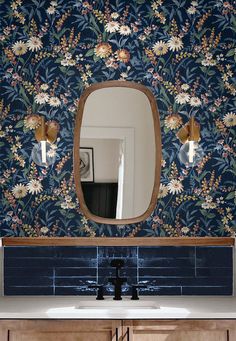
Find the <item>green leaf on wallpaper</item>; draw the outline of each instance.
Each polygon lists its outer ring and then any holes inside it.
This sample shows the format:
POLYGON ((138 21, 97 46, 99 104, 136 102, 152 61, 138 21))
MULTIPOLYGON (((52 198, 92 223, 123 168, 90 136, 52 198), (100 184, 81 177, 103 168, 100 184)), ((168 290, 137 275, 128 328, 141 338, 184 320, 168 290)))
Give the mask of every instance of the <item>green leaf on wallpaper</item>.
POLYGON ((207 211, 202 209, 200 211, 203 216, 206 216, 207 215, 207 211))
POLYGON ((24 121, 22 120, 20 121, 18 121, 15 126, 15 128, 19 128, 23 127, 24 123, 24 121))
POLYGON ((27 175, 30 171, 30 167, 24 167, 23 172, 24 177, 28 176, 27 175))
POLYGON ((235 51, 235 49, 232 49, 228 51, 226 55, 226 56, 230 57, 228 56, 232 56, 236 54, 235 51))
POLYGON ((236 197, 236 192, 234 191, 232 192, 230 192, 226 197, 227 201, 228 200, 232 199, 236 197))
POLYGON ((206 176, 208 172, 206 171, 202 172, 200 175, 192 177, 195 178, 193 179, 199 182, 206 176))
POLYGON ((53 37, 59 40, 60 40, 60 39, 64 33, 68 30, 70 29, 68 28, 64 28, 57 33, 53 33, 52 36, 53 37))
POLYGON ((66 74, 68 75, 66 76, 74 76, 75 74, 76 73, 72 70, 68 70, 66 74))
POLYGON ((164 88, 161 86, 160 89, 160 93, 164 98, 168 104, 169 105, 170 105, 170 101, 169 98, 166 93, 164 88))
POLYGON ((201 213, 205 218, 210 219, 214 218, 215 216, 215 214, 210 212, 206 210, 200 210, 201 213))
POLYGON ((23 127, 23 132, 25 133, 29 133, 29 129, 24 126, 23 127))
MULTIPOLYGON (((159 57, 158 60, 160 62, 164 65, 165 63, 165 59, 163 57, 159 57)), ((169 70, 168 69, 168 71, 169 71, 169 70)))
POLYGON ((23 99, 25 103, 26 106, 26 104, 30 105, 31 104, 28 97, 25 92, 24 88, 21 86, 20 85, 19 94, 23 99))
POLYGON ((165 237, 166 235, 165 231, 162 229, 160 231, 160 237, 165 237))
POLYGON ((37 113, 37 108, 38 106, 36 102, 33 102, 32 107, 32 113, 37 113))
POLYGON ((201 67, 200 68, 204 74, 209 75, 207 76, 211 76, 215 75, 215 71, 213 70, 209 70, 207 67, 203 66, 201 67))
POLYGON ((200 206, 205 202, 202 200, 198 201, 194 204, 197 206, 200 206))
POLYGON ((151 60, 145 55, 143 55, 142 59, 144 63, 147 63, 151 60))
POLYGON ((231 28, 235 33, 236 31, 236 20, 235 16, 230 17, 232 18, 231 21, 231 28))
POLYGON ((60 210, 60 212, 64 217, 65 215, 66 219, 71 219, 75 218, 75 214, 73 213, 71 213, 66 210, 60 210))
POLYGON ((98 60, 101 58, 95 55, 93 57, 94 62, 100 61, 98 60))
POLYGON ((209 219, 215 218, 215 214, 213 213, 209 213, 205 216, 209 219))
POLYGON ((85 55, 87 57, 89 57, 94 55, 94 49, 92 48, 93 49, 88 50, 85 55))
POLYGON ((63 66, 62 66, 58 68, 62 71, 60 72, 67 73, 67 68, 63 66))
POLYGON ((210 76, 211 76, 215 75, 215 71, 213 70, 209 70, 207 74, 210 76))
POLYGON ((4 142, 0 142, 0 147, 4 146, 4 142))
POLYGON ((97 35, 101 34, 101 33, 100 29, 95 20, 93 16, 91 15, 90 19, 90 23, 91 23, 93 27, 90 27, 90 29, 92 29, 97 35))
POLYGON ((136 0, 135 2, 138 4, 144 4, 146 0, 136 0))
POLYGON ((55 61, 55 63, 61 63, 62 58, 56 58, 55 61))
MULTIPOLYGON (((103 41, 107 41, 108 39, 109 33, 104 30, 104 33, 103 31, 102 37, 103 41)), ((111 33, 110 35, 110 40, 111 38, 111 33)))

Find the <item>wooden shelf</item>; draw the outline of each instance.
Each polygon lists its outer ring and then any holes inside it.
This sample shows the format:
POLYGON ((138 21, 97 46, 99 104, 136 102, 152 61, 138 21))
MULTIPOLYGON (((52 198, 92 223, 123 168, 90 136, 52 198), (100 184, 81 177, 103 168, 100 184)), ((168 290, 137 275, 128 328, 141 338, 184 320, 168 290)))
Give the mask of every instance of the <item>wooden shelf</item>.
POLYGON ((91 237, 45 237, 3 237, 2 240, 2 245, 5 246, 233 246, 235 243, 235 238, 227 237, 158 237, 126 237, 122 238, 118 237, 91 237))

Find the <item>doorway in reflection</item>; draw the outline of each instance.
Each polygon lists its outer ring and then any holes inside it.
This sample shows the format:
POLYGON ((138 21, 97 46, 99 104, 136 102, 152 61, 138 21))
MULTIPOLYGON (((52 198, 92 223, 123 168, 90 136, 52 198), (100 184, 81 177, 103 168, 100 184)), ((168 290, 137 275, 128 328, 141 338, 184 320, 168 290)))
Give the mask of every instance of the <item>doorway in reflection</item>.
POLYGON ((123 191, 124 167, 125 166, 124 159, 124 141, 120 139, 102 138, 82 138, 80 142, 81 148, 80 152, 85 148, 93 149, 93 167, 94 181, 92 182, 82 181, 82 187, 86 204, 90 211, 94 214, 108 218, 112 218, 119 219, 123 213, 123 197, 124 189, 123 191))

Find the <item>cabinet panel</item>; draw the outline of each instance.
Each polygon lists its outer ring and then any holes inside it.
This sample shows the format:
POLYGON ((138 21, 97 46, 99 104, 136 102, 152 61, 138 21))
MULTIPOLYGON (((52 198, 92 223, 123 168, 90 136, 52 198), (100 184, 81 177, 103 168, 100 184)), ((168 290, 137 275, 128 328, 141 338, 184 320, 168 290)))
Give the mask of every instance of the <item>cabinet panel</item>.
POLYGON ((9 337, 9 341, 56 341, 86 341, 90 340, 103 341, 108 341, 112 340, 112 331, 96 332, 81 332, 77 333, 63 332, 58 333, 54 332, 37 332, 39 331, 31 332, 23 332, 13 331, 15 332, 10 332, 9 337))
POLYGON ((132 337, 131 335, 130 340, 135 341, 191 341, 227 341, 227 333, 224 331, 168 331, 140 331, 138 332, 134 331, 132 337))
MULTIPOLYGON (((226 341, 235 341, 236 339, 236 330, 231 330, 229 330, 229 340, 226 341)), ((235 329, 236 329, 236 320, 235 322, 235 329)))
POLYGON ((132 320, 128 321, 124 321, 124 340, 127 341, 194 341, 236 341, 234 330, 236 328, 236 324, 234 321, 224 320, 132 320), (230 329, 233 329, 231 339, 228 338, 230 329))
POLYGON ((0 321, 0 341, 93 341, 122 341, 122 327, 121 320, 114 321, 110 320, 26 320, 8 321, 0 321))

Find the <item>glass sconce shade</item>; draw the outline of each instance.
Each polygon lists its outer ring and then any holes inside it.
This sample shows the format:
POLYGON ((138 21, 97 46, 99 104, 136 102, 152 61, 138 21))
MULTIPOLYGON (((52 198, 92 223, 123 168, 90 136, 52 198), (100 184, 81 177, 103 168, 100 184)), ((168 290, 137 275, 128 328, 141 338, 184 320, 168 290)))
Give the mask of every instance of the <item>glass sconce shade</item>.
POLYGON ((202 148, 197 142, 193 141, 188 141, 181 146, 179 153, 179 158, 180 162, 186 165, 186 167, 193 167, 199 163, 202 159, 204 155, 204 152, 202 148))
POLYGON ((32 150, 31 157, 34 162, 39 166, 43 167, 47 167, 51 165, 55 162, 56 158, 56 151, 53 145, 45 141, 40 141, 39 143, 35 144, 32 150))

